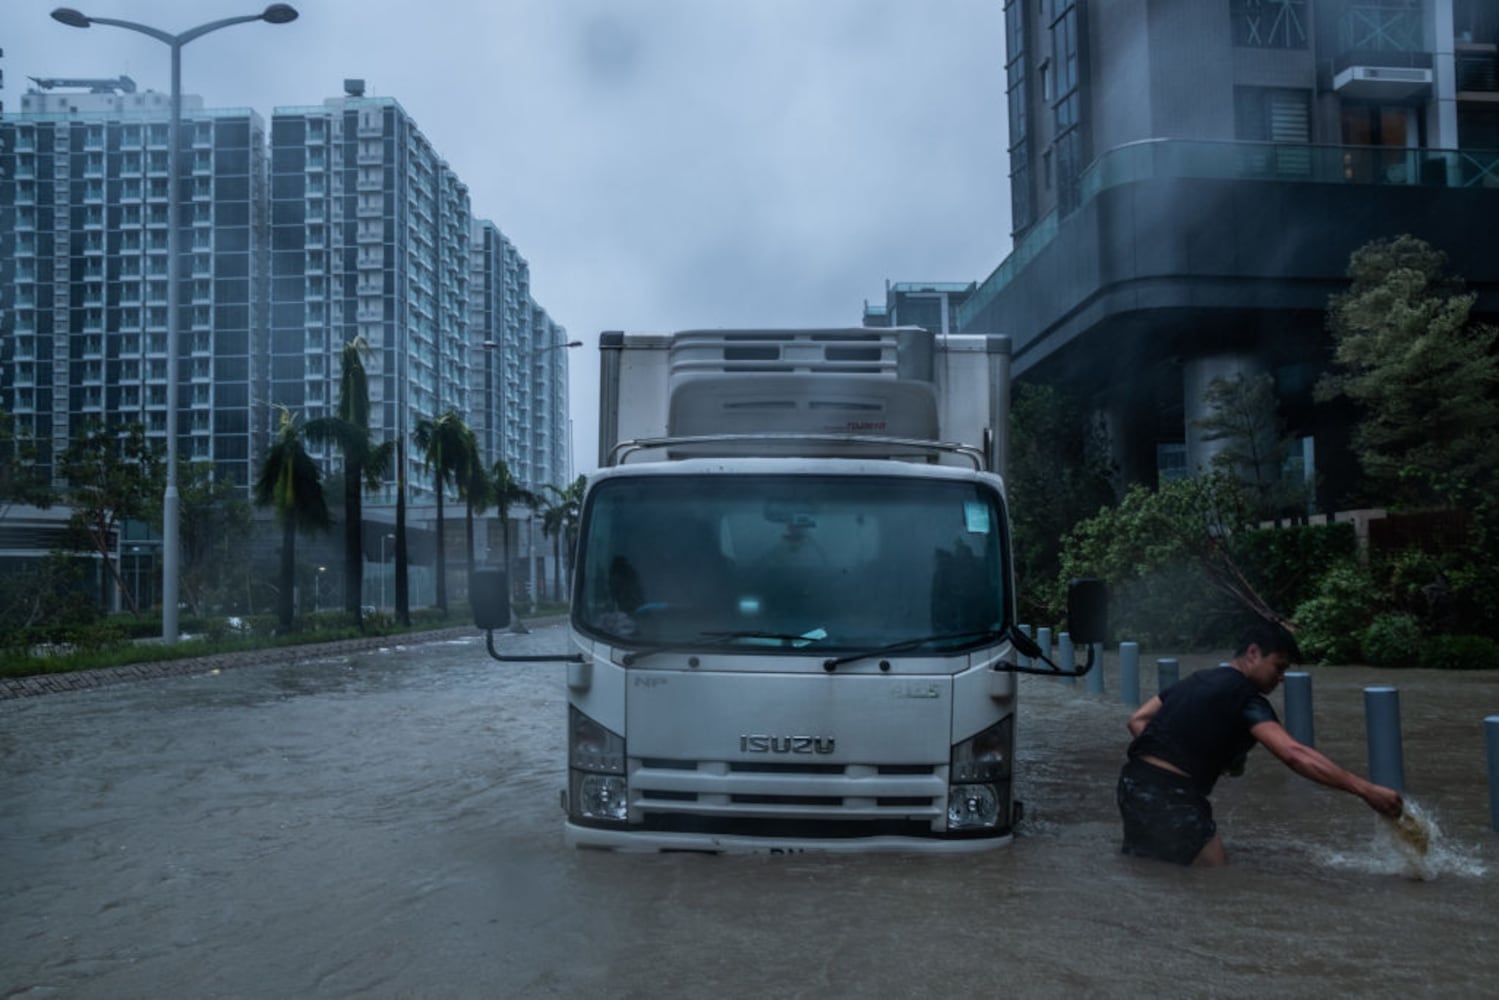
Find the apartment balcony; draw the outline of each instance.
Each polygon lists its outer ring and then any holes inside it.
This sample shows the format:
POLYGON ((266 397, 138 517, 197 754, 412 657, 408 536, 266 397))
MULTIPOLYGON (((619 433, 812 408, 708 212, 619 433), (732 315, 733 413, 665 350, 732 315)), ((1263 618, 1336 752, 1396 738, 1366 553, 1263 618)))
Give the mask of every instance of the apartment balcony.
POLYGON ((1403 100, 1430 94, 1433 84, 1433 54, 1425 45, 1421 9, 1401 4, 1390 4, 1382 0, 1350 0, 1338 22, 1337 46, 1332 65, 1332 88, 1344 97, 1379 100, 1403 100))

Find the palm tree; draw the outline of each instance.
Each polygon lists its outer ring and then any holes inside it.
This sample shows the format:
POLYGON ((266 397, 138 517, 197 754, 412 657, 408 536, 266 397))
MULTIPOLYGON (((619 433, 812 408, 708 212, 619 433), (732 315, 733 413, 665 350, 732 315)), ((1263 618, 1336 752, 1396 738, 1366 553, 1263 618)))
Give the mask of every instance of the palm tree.
POLYGON ((562 543, 566 540, 566 569, 570 578, 576 545, 582 499, 587 483, 586 476, 581 475, 564 490, 549 483, 544 487, 556 496, 556 503, 548 506, 543 514, 543 534, 554 539, 554 573, 555 591, 560 596, 562 592, 561 576, 562 566, 562 543))
POLYGON ((534 512, 539 508, 541 501, 537 495, 515 479, 506 462, 501 458, 495 462, 490 473, 490 490, 496 507, 501 529, 503 559, 502 563, 508 575, 512 569, 509 541, 510 509, 513 504, 522 504, 534 512))
POLYGON ((370 350, 362 337, 356 337, 344 344, 340 387, 335 415, 307 422, 304 433, 311 441, 332 442, 342 453, 344 462, 345 550, 344 582, 345 609, 361 627, 363 602, 362 495, 364 491, 374 492, 382 487, 392 459, 394 441, 372 442, 369 423, 370 408, 367 376, 362 359, 370 350))
POLYGON ((432 473, 436 507, 436 602, 444 616, 448 613, 444 535, 444 491, 449 484, 462 482, 465 478, 468 455, 467 439, 470 431, 456 412, 451 409, 435 419, 422 418, 417 424, 413 433, 413 443, 423 453, 424 469, 432 473))
POLYGON ((312 529, 326 528, 331 521, 317 466, 305 449, 301 428, 289 410, 282 406, 278 430, 254 488, 255 503, 259 506, 273 506, 282 524, 283 535, 278 602, 280 625, 283 630, 291 629, 294 608, 293 595, 295 580, 295 537, 297 528, 312 529))
POLYGON ((466 453, 462 478, 459 482, 459 495, 465 502, 465 522, 468 574, 471 581, 475 568, 474 543, 474 514, 483 514, 492 500, 492 484, 484 469, 478 453, 477 439, 472 429, 466 427, 465 446, 466 453))

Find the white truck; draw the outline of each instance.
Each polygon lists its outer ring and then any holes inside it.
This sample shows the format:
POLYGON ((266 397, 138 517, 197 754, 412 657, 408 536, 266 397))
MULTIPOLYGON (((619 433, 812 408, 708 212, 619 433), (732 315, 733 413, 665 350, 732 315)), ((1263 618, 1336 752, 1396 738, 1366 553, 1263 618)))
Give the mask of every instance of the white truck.
MULTIPOLYGON (((583 498, 572 585, 568 653, 555 657, 506 657, 495 651, 493 630, 508 624, 508 589, 496 570, 475 578, 475 615, 494 658, 566 660, 568 780, 562 795, 569 843, 622 850, 770 851, 839 850, 970 851, 1007 843, 1022 811, 1013 791, 1017 670, 1060 671, 1028 664, 1043 654, 1017 629, 1003 480, 1009 397, 1009 341, 1000 336, 936 335, 917 328, 701 331, 665 335, 606 333, 601 336, 600 465, 583 498)), ((1090 647, 1103 631, 1101 594, 1092 582, 1078 582, 1069 597, 1073 637, 1090 647)))

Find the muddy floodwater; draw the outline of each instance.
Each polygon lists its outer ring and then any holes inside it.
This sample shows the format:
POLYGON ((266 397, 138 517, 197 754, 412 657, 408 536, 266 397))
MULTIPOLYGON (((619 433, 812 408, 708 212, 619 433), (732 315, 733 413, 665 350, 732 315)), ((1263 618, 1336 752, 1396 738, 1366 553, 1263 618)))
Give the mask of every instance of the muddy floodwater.
MULTIPOLYGON (((1232 864, 1222 871, 1188 870, 1120 856, 1113 786, 1127 737, 1114 675, 1103 697, 1042 677, 1023 679, 1017 783, 1028 812, 1009 848, 972 856, 640 856, 571 851, 562 844, 563 691, 559 665, 492 663, 478 637, 288 666, 257 667, 0 703, 0 997, 134 998, 287 997, 1256 997, 1492 997, 1499 994, 1499 835, 1490 830, 1482 719, 1499 711, 1499 675, 1312 668, 1317 746, 1362 773, 1367 770, 1361 688, 1378 682, 1400 688, 1407 791, 1440 825, 1426 880, 1414 878, 1384 827, 1359 800, 1309 784, 1257 749, 1243 778, 1220 780, 1214 804, 1232 864)), ((556 627, 502 640, 517 653, 561 649, 565 635, 556 627)), ((1154 691, 1153 652, 1142 653, 1142 686, 1154 691)), ((1183 657, 1183 673, 1208 661, 1183 657)))

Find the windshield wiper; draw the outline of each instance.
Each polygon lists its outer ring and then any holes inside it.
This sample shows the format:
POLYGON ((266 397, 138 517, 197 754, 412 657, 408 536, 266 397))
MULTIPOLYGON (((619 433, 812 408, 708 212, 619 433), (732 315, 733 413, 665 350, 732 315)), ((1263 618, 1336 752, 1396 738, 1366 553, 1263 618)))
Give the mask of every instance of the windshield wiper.
POLYGON ((934 643, 946 641, 968 640, 963 646, 976 645, 986 640, 1007 638, 1009 630, 1005 628, 986 628, 943 633, 912 638, 880 647, 826 659, 823 664, 824 669, 830 672, 842 664, 862 659, 913 650, 934 643))
POLYGON ((763 640, 792 645, 797 648, 825 639, 828 635, 824 629, 816 628, 805 633, 795 634, 755 630, 705 631, 690 640, 668 643, 628 653, 621 657, 621 663, 628 667, 647 656, 660 653, 730 645, 741 640, 763 640))

